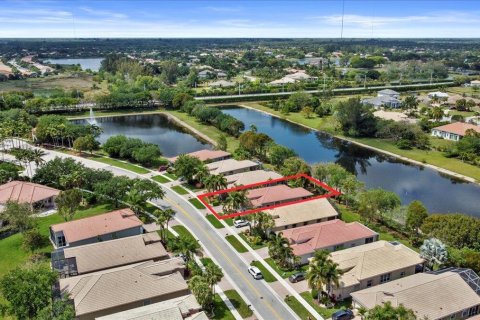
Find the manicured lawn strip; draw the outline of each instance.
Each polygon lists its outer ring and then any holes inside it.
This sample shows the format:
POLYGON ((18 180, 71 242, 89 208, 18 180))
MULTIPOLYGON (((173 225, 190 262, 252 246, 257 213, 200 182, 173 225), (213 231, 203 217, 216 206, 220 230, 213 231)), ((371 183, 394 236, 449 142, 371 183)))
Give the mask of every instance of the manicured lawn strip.
POLYGON ((340 310, 349 308, 351 305, 351 299, 348 299, 344 301, 342 301, 336 304, 335 307, 331 308, 325 308, 318 305, 316 301, 312 298, 311 293, 307 291, 300 294, 317 312, 325 318, 331 318, 332 314, 340 310))
POLYGON ((150 171, 144 168, 125 162, 110 158, 97 156, 94 156, 90 158, 90 159, 110 165, 118 167, 123 169, 132 171, 139 174, 145 174, 149 172, 151 172, 150 171))
POLYGON ((167 172, 165 173, 164 174, 164 175, 171 179, 175 181, 175 180, 179 179, 178 178, 175 174, 167 172))
POLYGON ((233 226, 233 219, 231 218, 227 218, 229 219, 224 219, 224 220, 227 224, 229 226, 233 226))
POLYGON ((303 320, 310 319, 314 319, 315 317, 293 296, 287 296, 284 300, 291 309, 303 320))
POLYGON ((266 243, 256 244, 252 244, 248 239, 245 234, 241 233, 239 235, 251 248, 255 250, 265 247, 267 245, 266 243))
POLYGON ((298 269, 287 271, 284 270, 279 267, 272 258, 268 258, 264 260, 283 278, 288 278, 289 276, 298 272, 304 272, 306 271, 308 267, 307 265, 303 266, 299 269, 298 269))
POLYGON ((167 183, 172 181, 170 180, 165 177, 161 175, 157 175, 157 176, 152 177, 153 180, 163 184, 163 183, 167 183))
POLYGON ((190 193, 187 190, 180 186, 173 186, 171 189, 177 193, 181 195, 185 195, 190 193))
POLYGON ((183 187, 192 191, 195 192, 202 190, 206 189, 203 186, 199 188, 198 188, 195 186, 188 183, 184 183, 183 186, 183 187))
POLYGON ((220 229, 224 228, 224 226, 214 215, 210 214, 209 213, 206 217, 206 218, 216 229, 220 229))
MULTIPOLYGON (((19 267, 26 262, 31 254, 27 252, 22 248, 23 238, 22 234, 19 233, 1 240, 0 241, 0 267, 0 278, 6 273, 11 270, 19 267)), ((49 235, 49 227, 50 225, 64 222, 64 218, 57 214, 54 214, 46 217, 38 218, 38 229, 43 236, 48 237, 49 235)), ((80 210, 74 215, 74 220, 100 214, 113 210, 109 204, 102 204, 80 210)), ((42 253, 49 253, 54 249, 48 239, 44 246, 38 251, 42 253)))
POLYGON ((248 306, 238 293, 237 291, 233 290, 224 291, 225 294, 242 317, 243 318, 247 318, 253 315, 253 312, 248 306))
POLYGON ((195 208, 200 209, 205 209, 205 206, 198 200, 200 199, 194 198, 192 199, 189 200, 189 201, 195 208))
POLYGON ((172 230, 173 228, 179 235, 180 236, 184 235, 182 236, 190 237, 194 239, 196 238, 182 225, 174 225, 176 226, 172 226, 172 230))
POLYGON ((265 281, 269 283, 277 281, 273 274, 272 274, 258 261, 254 261, 250 264, 253 266, 256 266, 261 272, 265 281))
POLYGON ((239 242, 237 238, 233 235, 229 235, 225 237, 225 238, 235 249, 237 252, 242 253, 248 252, 247 248, 245 248, 243 244, 239 242))
POLYGON ((221 320, 235 320, 235 318, 231 312, 218 294, 215 294, 214 299, 214 308, 213 312, 214 314, 212 318, 212 319, 221 320))

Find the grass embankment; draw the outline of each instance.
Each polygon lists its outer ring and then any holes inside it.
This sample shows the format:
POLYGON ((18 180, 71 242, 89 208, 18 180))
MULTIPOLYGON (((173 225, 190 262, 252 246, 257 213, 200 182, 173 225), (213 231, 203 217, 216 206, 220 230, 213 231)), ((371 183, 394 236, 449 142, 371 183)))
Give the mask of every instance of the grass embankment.
POLYGON ((262 242, 258 244, 254 244, 249 241, 247 237, 244 233, 240 233, 239 235, 251 248, 255 250, 265 247, 267 244, 264 242, 262 242))
POLYGON ((243 318, 247 318, 253 315, 253 312, 248 306, 238 293, 237 291, 233 290, 224 291, 225 294, 230 301, 237 310, 242 317, 243 318))
POLYGON ((214 299, 214 305, 213 316, 210 318, 217 320, 235 320, 235 318, 222 299, 218 294, 215 294, 214 299))
MULTIPOLYGON (((255 102, 245 102, 240 104, 273 114, 283 119, 291 121, 308 127, 312 129, 328 132, 339 138, 345 139, 364 144, 368 146, 382 150, 420 162, 433 165, 442 168, 473 178, 480 182, 480 167, 475 166, 464 162, 458 159, 445 157, 442 152, 434 150, 418 150, 420 149, 404 150, 399 148, 391 141, 374 138, 355 138, 347 137, 335 130, 335 123, 331 116, 320 118, 315 115, 308 119, 299 113, 290 113, 286 115, 255 102)), ((438 138, 430 137, 431 142, 434 146, 440 143, 438 138)))
POLYGON ((206 218, 216 229, 220 229, 224 228, 224 225, 212 214, 208 214, 206 217, 206 218))
POLYGON ((205 206, 201 203, 199 199, 195 198, 191 199, 188 201, 197 209, 205 209, 205 206))
POLYGON ((254 261, 250 264, 253 266, 257 267, 261 272, 265 281, 269 283, 277 281, 277 280, 274 275, 267 270, 263 265, 263 264, 258 261, 254 261))
POLYGON ((184 188, 180 186, 173 186, 171 189, 177 193, 181 195, 185 195, 190 193, 184 188))
POLYGON ((106 164, 120 168, 134 172, 138 174, 145 174, 149 172, 150 171, 142 167, 125 162, 117 160, 112 158, 97 156, 92 156, 94 157, 89 157, 90 159, 106 164))
POLYGON ((234 248, 237 252, 242 253, 248 252, 247 248, 233 235, 229 235, 224 238, 234 247, 234 248))
POLYGON ((166 172, 165 174, 164 172, 164 175, 174 181, 178 179, 178 178, 175 174, 166 172))
POLYGON ((287 278, 292 275, 299 272, 304 272, 308 269, 308 265, 302 266, 301 268, 293 270, 285 270, 279 267, 272 258, 266 258, 265 261, 271 267, 276 271, 278 275, 279 275, 283 278, 287 278))
POLYGON ((195 239, 195 237, 182 225, 176 225, 171 228, 177 232, 179 236, 191 237, 191 238, 195 239))
POLYGON ((229 135, 224 133, 218 129, 212 126, 202 124, 198 122, 195 118, 191 116, 186 113, 184 113, 177 111, 168 110, 164 112, 170 114, 189 125, 193 128, 204 134, 209 137, 216 142, 221 135, 225 135, 227 139, 228 149, 229 152, 233 152, 237 148, 239 144, 238 139, 229 135))
POLYGON ((315 317, 293 296, 287 296, 284 300, 291 309, 303 320, 311 319, 315 319, 315 317))
POLYGON ((319 306, 316 301, 314 301, 310 292, 307 291, 300 294, 322 317, 327 318, 331 318, 332 314, 340 310, 350 308, 351 304, 351 299, 348 299, 344 301, 342 301, 338 303, 332 308, 327 308, 319 306))
POLYGON ((153 180, 163 184, 166 183, 171 182, 171 180, 170 180, 165 177, 161 175, 157 175, 157 176, 152 177, 153 180))
MULTIPOLYGON (((26 263, 31 254, 23 249, 22 245, 23 241, 23 236, 21 233, 17 233, 0 241, 0 267, 0 278, 10 270, 18 268, 26 263)), ((46 217, 37 218, 39 232, 45 237, 49 238, 49 229, 50 225, 56 224, 64 222, 64 218, 56 213, 46 217)), ((112 210, 111 206, 107 204, 102 204, 80 210, 75 214, 74 219, 75 220, 100 214, 112 210)), ((44 245, 39 251, 40 253, 47 254, 54 250, 51 244, 47 239, 44 245)), ((50 261, 46 261, 47 264, 50 261)))

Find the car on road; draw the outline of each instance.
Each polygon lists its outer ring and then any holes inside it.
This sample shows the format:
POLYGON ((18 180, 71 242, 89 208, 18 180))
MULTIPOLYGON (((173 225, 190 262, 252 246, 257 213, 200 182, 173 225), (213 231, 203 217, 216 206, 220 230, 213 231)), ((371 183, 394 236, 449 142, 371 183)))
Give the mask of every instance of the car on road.
POLYGON ((250 266, 248 269, 248 272, 252 275, 254 279, 258 280, 263 278, 263 276, 261 272, 258 268, 254 266, 250 266))
POLYGON ((332 314, 332 320, 349 320, 354 318, 354 315, 352 310, 348 309, 344 310, 340 310, 332 314))
POLYGON ((291 283, 295 283, 304 280, 306 275, 304 272, 300 272, 293 274, 288 278, 291 283))
POLYGON ((249 222, 245 220, 241 219, 237 220, 236 219, 233 223, 236 228, 238 228, 245 227, 249 225, 249 222))

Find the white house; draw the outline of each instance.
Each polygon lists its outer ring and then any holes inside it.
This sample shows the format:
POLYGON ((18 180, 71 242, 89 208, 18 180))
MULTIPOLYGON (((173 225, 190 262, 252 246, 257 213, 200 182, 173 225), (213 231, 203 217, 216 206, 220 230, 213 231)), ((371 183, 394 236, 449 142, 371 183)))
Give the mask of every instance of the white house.
POLYGON ((465 136, 467 130, 472 130, 480 133, 480 126, 468 123, 456 122, 433 128, 431 132, 431 135, 449 140, 458 141, 465 136))
POLYGON ((432 92, 428 93, 428 97, 431 99, 435 97, 439 98, 440 99, 448 99, 449 96, 448 93, 437 91, 436 92, 432 92))

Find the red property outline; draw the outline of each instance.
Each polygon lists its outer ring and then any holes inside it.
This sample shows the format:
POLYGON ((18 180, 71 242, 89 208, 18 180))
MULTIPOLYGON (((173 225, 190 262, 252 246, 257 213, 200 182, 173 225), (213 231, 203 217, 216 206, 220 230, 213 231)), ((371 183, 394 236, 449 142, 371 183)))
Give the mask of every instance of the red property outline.
POLYGON ((342 193, 324 183, 306 174, 299 174, 281 178, 264 181, 262 182, 225 189, 213 192, 205 193, 197 196, 198 198, 217 219, 226 219, 250 214, 266 210, 309 201, 322 198, 328 198, 337 196, 342 193), (216 195, 241 190, 248 189, 259 186, 271 184, 279 182, 299 178, 304 178, 310 181, 328 191, 329 193, 304 199, 286 202, 280 204, 267 206, 234 213, 225 215, 218 214, 213 208, 205 199, 205 198, 216 195))

